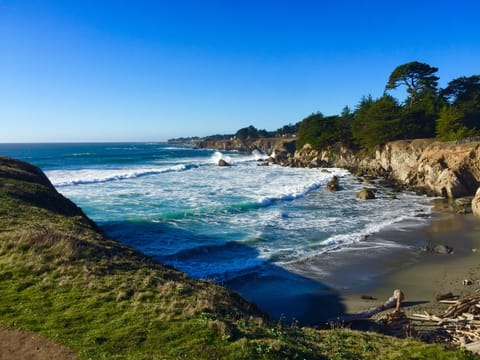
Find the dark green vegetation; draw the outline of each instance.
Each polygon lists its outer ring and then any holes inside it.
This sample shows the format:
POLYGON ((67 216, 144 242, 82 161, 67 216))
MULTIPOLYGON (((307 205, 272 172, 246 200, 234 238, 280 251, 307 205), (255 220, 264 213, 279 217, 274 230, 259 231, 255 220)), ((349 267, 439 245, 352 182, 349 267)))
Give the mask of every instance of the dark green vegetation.
POLYGON ((406 88, 407 96, 403 104, 386 92, 379 99, 374 99, 370 96, 363 97, 352 113, 347 109, 343 111, 341 115, 325 117, 320 113, 314 114, 303 120, 299 125, 297 148, 301 148, 306 142, 318 149, 340 142, 347 145, 365 149, 369 149, 393 140, 436 137, 440 140, 447 141, 463 139, 480 135, 480 76, 461 77, 450 81, 445 89, 438 89, 437 68, 415 61, 398 66, 390 75, 385 91, 389 91, 402 87, 406 88))
POLYGON ((290 136, 296 133, 298 129, 298 124, 294 125, 290 124, 282 127, 274 131, 259 130, 255 128, 255 127, 251 125, 247 127, 238 130, 235 135, 236 138, 242 141, 254 140, 260 138, 270 138, 286 136, 290 136))
POLYGON ((298 123, 296 124, 292 124, 286 125, 278 129, 273 131, 268 131, 263 129, 258 129, 251 125, 247 127, 239 129, 235 134, 219 134, 207 136, 202 138, 196 137, 183 138, 171 139, 168 140, 169 143, 188 143, 198 141, 214 141, 229 140, 233 138, 237 138, 243 142, 254 140, 261 138, 267 138, 286 137, 291 136, 297 133, 298 129, 298 123))
POLYGON ((370 150, 389 141, 420 138, 436 138, 441 141, 459 140, 480 136, 480 74, 454 79, 443 89, 438 87, 438 69, 427 64, 414 61, 399 66, 392 71, 381 97, 375 99, 369 95, 362 98, 353 111, 346 106, 339 115, 325 116, 320 112, 316 112, 294 125, 290 124, 273 131, 259 130, 252 126, 243 128, 230 135, 213 135, 200 140, 227 140, 235 137, 245 143, 259 138, 272 137, 297 136, 297 150, 307 143, 317 150, 340 143, 357 150, 362 149, 370 150), (392 91, 403 87, 406 91, 406 97, 402 103, 392 96, 392 91))
POLYGON ((295 325, 271 321, 254 305, 228 290, 208 282, 194 280, 172 268, 158 263, 132 249, 104 236, 95 225, 72 203, 58 194, 40 170, 28 164, 0 157, 0 326, 9 329, 27 329, 66 345, 78 353, 83 359, 258 359, 320 359, 324 358, 347 359, 407 358, 468 359, 472 355, 459 351, 444 350, 441 346, 428 345, 412 340, 401 340, 370 333, 364 333, 341 329, 326 331, 299 328, 295 325))

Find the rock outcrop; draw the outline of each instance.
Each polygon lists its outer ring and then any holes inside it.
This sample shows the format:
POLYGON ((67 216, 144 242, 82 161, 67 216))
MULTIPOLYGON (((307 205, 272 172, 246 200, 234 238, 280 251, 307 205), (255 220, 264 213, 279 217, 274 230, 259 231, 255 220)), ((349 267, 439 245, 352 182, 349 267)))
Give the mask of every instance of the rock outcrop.
POLYGON ((476 192, 471 204, 473 214, 477 216, 480 216, 480 187, 479 187, 476 192))
POLYGON ((390 142, 369 154, 355 153, 347 147, 339 146, 321 151, 314 150, 308 144, 294 154, 295 162, 308 166, 314 158, 326 163, 330 166, 346 168, 356 174, 366 174, 386 177, 400 186, 434 195, 455 198, 473 195, 480 184, 480 142, 462 144, 437 142, 432 139, 416 139, 390 142))
POLYGON ((296 148, 295 144, 296 140, 293 138, 261 138, 253 140, 248 140, 244 142, 233 138, 228 140, 219 140, 201 141, 196 144, 196 148, 203 149, 228 150, 234 150, 247 153, 250 153, 256 150, 264 154, 270 155, 274 155, 275 159, 280 160, 284 160, 295 153, 296 148))
POLYGON ((199 142, 196 147, 224 150, 236 150, 246 152, 259 151, 265 154, 271 154, 274 162, 285 166, 298 167, 335 167, 346 168, 356 175, 382 176, 392 183, 401 187, 418 191, 431 195, 453 198, 472 196, 480 185, 480 142, 452 143, 437 142, 433 139, 402 140, 390 142, 368 153, 356 152, 346 146, 338 145, 319 151, 306 144, 300 149, 295 150, 295 139, 275 138, 263 138, 243 143, 237 139, 199 142))

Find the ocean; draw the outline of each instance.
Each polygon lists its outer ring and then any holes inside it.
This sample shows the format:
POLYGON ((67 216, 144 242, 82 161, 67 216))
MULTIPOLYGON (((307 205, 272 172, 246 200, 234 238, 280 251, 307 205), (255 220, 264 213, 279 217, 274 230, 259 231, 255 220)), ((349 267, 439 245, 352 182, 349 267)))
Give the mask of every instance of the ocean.
MULTIPOLYGON (((27 161, 40 167, 60 193, 73 201, 110 236, 186 273, 195 278, 210 280, 236 290, 277 317, 288 308, 278 297, 293 299, 298 295, 337 287, 352 288, 365 281, 374 281, 375 270, 359 269, 338 278, 334 274, 348 268, 349 259, 356 257, 380 258, 393 251, 407 250, 419 245, 412 238, 399 242, 372 235, 388 229, 403 229, 420 226, 428 221, 431 210, 426 197, 407 192, 398 192, 378 185, 377 199, 368 201, 357 200, 354 194, 366 186, 345 170, 336 168, 324 169, 290 168, 276 166, 258 166, 260 160, 269 157, 259 153, 248 155, 238 153, 195 149, 189 146, 154 143, 125 143, 83 144, 0 144, 0 154, 27 161), (341 192, 329 192, 325 185, 334 175, 340 178, 341 192), (232 167, 217 167, 218 159, 225 159, 232 167)), ((302 315, 291 311, 298 319, 302 315)))

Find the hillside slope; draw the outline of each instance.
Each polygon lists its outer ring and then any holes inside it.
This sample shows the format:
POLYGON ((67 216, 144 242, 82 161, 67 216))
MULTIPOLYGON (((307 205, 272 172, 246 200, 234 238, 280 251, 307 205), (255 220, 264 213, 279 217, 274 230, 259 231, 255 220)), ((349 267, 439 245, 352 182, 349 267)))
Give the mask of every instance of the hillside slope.
POLYGON ((400 340, 379 335, 345 330, 321 331, 305 329, 270 321, 255 305, 243 299, 235 293, 206 281, 197 281, 174 269, 156 262, 138 252, 107 237, 83 213, 77 206, 59 194, 40 170, 26 163, 0 157, 0 326, 6 329, 20 329, 32 331, 67 346, 84 359, 216 359, 295 358, 310 359, 333 358, 409 358, 413 357, 445 359, 470 358, 468 354, 457 351, 445 351, 442 347, 423 344, 412 340, 400 340))

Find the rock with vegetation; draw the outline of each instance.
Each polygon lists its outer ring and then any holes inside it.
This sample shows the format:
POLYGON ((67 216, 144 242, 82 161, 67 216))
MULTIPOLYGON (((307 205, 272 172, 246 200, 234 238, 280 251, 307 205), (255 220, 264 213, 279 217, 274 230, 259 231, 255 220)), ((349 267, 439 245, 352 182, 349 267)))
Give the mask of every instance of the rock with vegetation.
POLYGON ((479 187, 476 192, 471 204, 473 214, 476 216, 480 216, 480 187, 479 187))
POLYGON ((357 198, 361 200, 368 200, 375 199, 375 193, 372 189, 364 188, 363 189, 359 191, 356 195, 357 198))
POLYGON ((388 175, 393 181, 406 187, 436 195, 453 198, 473 195, 480 181, 480 152, 479 148, 480 136, 480 75, 464 76, 451 80, 444 89, 438 88, 437 68, 415 60, 398 66, 393 70, 385 87, 386 92, 402 87, 406 90, 406 99, 402 103, 387 93, 376 99, 370 96, 362 98, 353 112, 346 108, 338 115, 325 117, 320 113, 312 114, 298 124, 296 159, 306 166, 315 158, 319 158, 330 165, 382 176, 388 175))
MULTIPOLYGON (((82 359, 287 359, 354 358, 373 359, 392 358, 391 353, 403 358, 469 359, 468 354, 457 350, 446 350, 443 346, 426 344, 410 339, 397 339, 373 333, 364 333, 347 329, 319 330, 271 321, 259 308, 233 292, 207 281, 195 280, 171 267, 159 263, 135 250, 104 235, 92 221, 88 219, 78 207, 57 192, 40 170, 26 163, 0 157, 0 327, 9 333, 0 340, 0 346, 7 340, 11 344, 21 343, 23 347, 35 349, 38 343, 25 344, 32 341, 32 336, 20 338, 16 342, 11 339, 31 331, 66 347, 82 359)), ((51 354, 58 349, 41 349, 51 354)))

